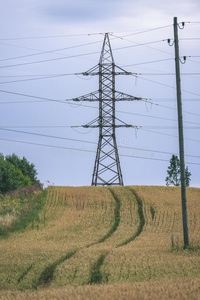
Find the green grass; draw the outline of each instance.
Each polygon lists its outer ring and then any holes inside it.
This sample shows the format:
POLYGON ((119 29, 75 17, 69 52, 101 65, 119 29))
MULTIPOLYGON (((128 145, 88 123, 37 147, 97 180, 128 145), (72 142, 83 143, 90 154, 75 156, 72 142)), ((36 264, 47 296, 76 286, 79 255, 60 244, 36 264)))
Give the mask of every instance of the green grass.
POLYGON ((9 216, 11 218, 15 216, 8 225, 6 224, 0 224, 0 238, 7 238, 10 233, 19 232, 25 230, 30 224, 33 229, 34 225, 39 230, 39 222, 45 222, 45 220, 41 220, 39 216, 40 212, 43 208, 45 204, 46 200, 46 191, 36 191, 38 192, 31 193, 27 195, 22 194, 17 197, 13 196, 7 197, 1 199, 1 218, 2 220, 9 216))

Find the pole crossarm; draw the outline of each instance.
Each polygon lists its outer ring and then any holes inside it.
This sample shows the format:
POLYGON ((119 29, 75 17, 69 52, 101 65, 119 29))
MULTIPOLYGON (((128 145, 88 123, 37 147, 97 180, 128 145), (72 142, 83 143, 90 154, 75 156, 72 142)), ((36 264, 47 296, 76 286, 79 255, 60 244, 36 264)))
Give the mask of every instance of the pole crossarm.
POLYGON ((108 33, 105 33, 104 39, 99 62, 97 65, 87 71, 88 72, 78 73, 87 76, 93 76, 98 75, 99 81, 99 88, 97 91, 78 97, 71 99, 74 101, 89 101, 93 102, 98 101, 99 105, 99 117, 93 120, 87 124, 82 126, 84 128, 99 128, 99 137, 92 179, 92 185, 97 186, 123 185, 123 180, 119 158, 115 130, 117 128, 134 128, 138 130, 139 126, 127 124, 119 119, 115 115, 115 103, 119 101, 145 101, 146 99, 129 95, 115 90, 115 75, 130 75, 138 77, 136 73, 129 72, 115 65, 111 47, 108 33), (116 124, 116 121, 120 123, 122 124, 116 124))

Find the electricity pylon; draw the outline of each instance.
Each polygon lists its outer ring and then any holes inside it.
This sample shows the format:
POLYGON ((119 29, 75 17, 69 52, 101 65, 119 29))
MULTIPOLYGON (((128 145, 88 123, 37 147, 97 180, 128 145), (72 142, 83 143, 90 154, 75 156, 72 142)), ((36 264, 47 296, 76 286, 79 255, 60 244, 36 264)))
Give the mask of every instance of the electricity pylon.
POLYGON ((86 76, 90 75, 92 76, 99 75, 99 90, 77 98, 71 99, 74 101, 99 101, 99 117, 92 121, 81 127, 88 128, 99 128, 99 138, 96 156, 92 178, 92 185, 97 186, 123 185, 123 180, 118 151, 115 132, 115 128, 128 127, 137 128, 137 126, 129 125, 115 117, 115 103, 118 101, 144 100, 145 99, 132 96, 115 90, 115 76, 118 75, 136 75, 136 74, 128 72, 121 68, 115 65, 112 52, 108 33, 106 33, 104 38, 99 64, 85 72, 81 74, 86 76), (122 124, 116 124, 116 120, 120 123, 122 124), (117 68, 119 72, 115 72, 117 68))

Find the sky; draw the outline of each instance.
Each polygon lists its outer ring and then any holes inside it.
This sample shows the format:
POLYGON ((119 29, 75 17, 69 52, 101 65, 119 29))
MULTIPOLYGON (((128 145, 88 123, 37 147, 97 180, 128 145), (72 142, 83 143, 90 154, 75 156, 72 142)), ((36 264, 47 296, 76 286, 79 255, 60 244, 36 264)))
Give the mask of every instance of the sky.
POLYGON ((178 31, 179 39, 180 61, 184 130, 185 160, 191 174, 191 186, 200 188, 200 136, 200 54, 200 2, 195 0, 166 1, 162 0, 98 0, 56 0, 0 0, 0 129, 1 154, 8 155, 14 153, 20 157, 25 156, 38 170, 38 179, 46 186, 51 185, 86 186, 91 184, 98 139, 98 129, 82 128, 81 126, 98 117, 98 103, 90 102, 75 102, 67 100, 98 90, 98 76, 86 77, 80 74, 98 64, 105 33, 109 33, 115 64, 132 73, 137 73, 137 77, 133 76, 116 76, 116 90, 138 97, 146 98, 149 102, 137 101, 116 103, 116 117, 128 124, 136 125, 139 129, 127 128, 116 129, 116 134, 124 185, 164 185, 171 156, 179 153, 174 47, 173 18, 177 17, 180 24, 178 31), (185 22, 183 27, 181 22, 185 22))

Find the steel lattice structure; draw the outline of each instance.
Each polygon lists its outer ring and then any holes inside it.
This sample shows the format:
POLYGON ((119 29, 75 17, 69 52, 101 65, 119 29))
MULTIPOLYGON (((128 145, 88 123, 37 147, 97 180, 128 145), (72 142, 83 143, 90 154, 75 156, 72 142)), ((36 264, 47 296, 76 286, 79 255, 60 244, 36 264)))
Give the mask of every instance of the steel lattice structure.
POLYGON ((115 117, 115 105, 116 101, 121 101, 144 100, 144 99, 122 93, 115 90, 115 75, 135 75, 137 74, 130 73, 115 65, 112 52, 108 33, 106 33, 104 38, 99 64, 88 71, 81 74, 86 75, 99 75, 99 90, 95 92, 73 99, 75 101, 99 101, 99 117, 84 126, 86 128, 99 128, 99 138, 96 156, 92 178, 92 185, 97 186, 119 185, 123 185, 123 180, 119 157, 115 132, 115 128, 124 127, 132 127, 137 128, 137 126, 129 125, 115 117), (117 126, 116 120, 120 123, 117 126), (119 72, 115 72, 117 68, 119 72))

